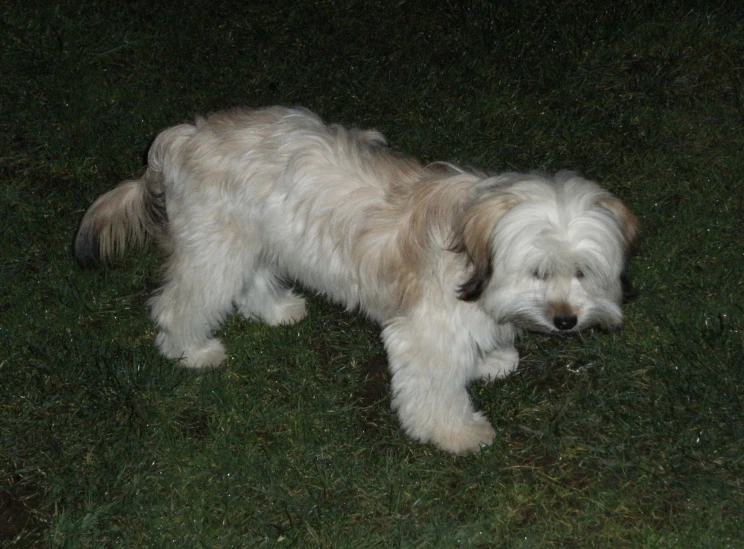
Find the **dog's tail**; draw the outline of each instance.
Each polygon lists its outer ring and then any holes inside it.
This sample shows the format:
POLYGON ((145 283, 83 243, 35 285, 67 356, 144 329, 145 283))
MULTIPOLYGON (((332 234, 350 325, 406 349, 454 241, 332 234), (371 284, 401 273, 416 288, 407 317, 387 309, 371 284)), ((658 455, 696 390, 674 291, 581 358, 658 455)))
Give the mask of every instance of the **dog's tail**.
POLYGON ((186 124, 168 129, 157 136, 148 153, 148 167, 141 179, 125 181, 110 191, 102 195, 92 204, 83 217, 74 242, 74 253, 80 265, 86 267, 95 266, 99 261, 107 261, 120 254, 128 247, 141 247, 150 240, 154 239, 168 251, 168 224, 164 172, 164 167, 176 161, 182 143, 194 134, 195 126, 186 124))
POLYGON ((83 217, 74 242, 75 257, 81 266, 88 267, 96 265, 100 260, 105 262, 120 254, 128 247, 142 247, 150 237, 158 236, 166 231, 167 217, 162 182, 162 173, 154 173, 149 168, 141 179, 125 181, 110 191, 102 195, 92 204, 83 217))
POLYGON ((173 167, 179 165, 181 148, 197 131, 195 125, 183 124, 165 130, 159 134, 153 142, 148 153, 148 167, 141 179, 125 181, 110 191, 102 195, 92 204, 83 217, 74 242, 75 257, 82 266, 95 266, 99 260, 106 261, 121 253, 128 247, 141 247, 150 240, 155 240, 167 253, 170 248, 166 202, 166 180, 163 173, 179 172, 173 167))

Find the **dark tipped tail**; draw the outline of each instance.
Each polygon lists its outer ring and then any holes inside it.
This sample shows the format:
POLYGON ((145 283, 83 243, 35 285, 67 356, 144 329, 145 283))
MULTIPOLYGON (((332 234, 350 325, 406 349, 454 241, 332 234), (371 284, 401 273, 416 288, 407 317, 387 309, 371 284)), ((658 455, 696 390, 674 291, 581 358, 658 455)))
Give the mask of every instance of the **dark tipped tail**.
POLYGON ((167 217, 162 182, 162 173, 148 169, 143 179, 126 181, 99 197, 85 213, 77 233, 74 244, 75 257, 82 267, 93 267, 101 261, 105 262, 120 254, 128 247, 138 248, 144 245, 149 238, 164 235, 167 225, 167 217))
POLYGON ((141 179, 126 181, 98 198, 85 213, 75 239, 73 252, 81 266, 92 266, 120 254, 128 247, 140 247, 153 237, 167 253, 171 245, 168 235, 168 223, 164 174, 181 162, 180 156, 183 146, 197 131, 195 125, 183 124, 165 130, 158 135, 151 146, 148 155, 148 168, 141 179))

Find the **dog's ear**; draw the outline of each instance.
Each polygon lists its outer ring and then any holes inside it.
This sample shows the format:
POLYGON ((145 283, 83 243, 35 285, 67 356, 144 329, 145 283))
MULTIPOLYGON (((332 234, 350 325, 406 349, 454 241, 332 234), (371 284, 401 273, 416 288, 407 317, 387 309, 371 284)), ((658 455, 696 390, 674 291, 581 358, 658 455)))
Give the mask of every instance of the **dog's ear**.
POLYGON ((518 200, 512 195, 499 193, 473 202, 465 207, 456 224, 453 244, 450 249, 457 253, 464 253, 471 268, 470 276, 458 288, 457 297, 465 301, 476 301, 480 297, 490 281, 493 271, 491 241, 491 236, 494 228, 498 222, 515 204, 518 200))
POLYGON ((618 199, 614 197, 608 197, 599 200, 599 205, 609 211, 615 219, 620 229, 624 239, 626 252, 631 246, 638 236, 640 229, 639 223, 635 215, 618 199))

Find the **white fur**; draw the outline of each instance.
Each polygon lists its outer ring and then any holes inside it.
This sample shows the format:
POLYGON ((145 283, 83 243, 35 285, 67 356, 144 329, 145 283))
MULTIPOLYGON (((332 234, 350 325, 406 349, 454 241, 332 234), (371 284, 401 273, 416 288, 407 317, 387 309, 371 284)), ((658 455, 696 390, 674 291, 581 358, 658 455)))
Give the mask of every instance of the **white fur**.
POLYGON ((103 255, 123 248, 122 235, 138 240, 137 227, 156 235, 169 256, 163 288, 151 299, 152 316, 158 328, 157 345, 163 354, 188 367, 214 367, 225 359, 225 349, 213 332, 230 311, 273 325, 296 323, 306 315, 305 302, 286 285, 295 281, 353 309, 360 309, 380 324, 392 376, 393 405, 407 434, 456 454, 475 450, 492 442, 495 433, 485 417, 473 409, 465 386, 472 380, 501 378, 518 368, 514 339, 523 328, 547 332, 573 331, 595 325, 614 327, 622 322, 620 280, 626 251, 637 230, 633 217, 618 200, 596 185, 568 172, 552 178, 536 175, 506 174, 495 177, 445 164, 426 166, 388 150, 380 133, 327 125, 306 110, 275 107, 256 111, 234 110, 161 132, 150 150, 148 171, 138 183, 150 192, 130 192, 129 204, 119 206, 103 195, 88 211, 78 234, 81 249, 87 237, 98 238, 103 255), (164 201, 167 224, 148 222, 147 203, 154 210, 164 201), (128 209, 121 227, 100 228, 117 222, 113 211, 128 209))

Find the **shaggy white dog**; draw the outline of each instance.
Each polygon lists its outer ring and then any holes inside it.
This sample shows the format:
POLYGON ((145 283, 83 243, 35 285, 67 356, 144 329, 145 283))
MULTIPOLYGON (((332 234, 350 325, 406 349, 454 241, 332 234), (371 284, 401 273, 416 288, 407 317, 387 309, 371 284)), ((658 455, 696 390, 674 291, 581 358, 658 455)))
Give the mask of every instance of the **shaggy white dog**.
POLYGON ((76 255, 83 265, 122 251, 126 244, 141 244, 152 235, 168 255, 164 285, 151 300, 152 317, 158 328, 156 343, 164 355, 188 367, 217 367, 225 358, 224 346, 212 333, 234 308, 245 317, 274 325, 296 323, 306 315, 305 301, 287 286, 295 281, 353 309, 359 308, 380 324, 392 376, 393 406, 407 435, 454 453, 473 451, 492 442, 495 433, 485 416, 474 410, 465 387, 470 380, 501 378, 516 369, 519 359, 513 343, 520 329, 568 333, 594 325, 610 328, 621 325, 621 281, 626 253, 638 230, 635 218, 618 199, 596 185, 567 171, 550 177, 512 173, 494 176, 440 162, 427 166, 389 150, 381 133, 328 125, 305 109, 271 108, 222 112, 162 131, 150 147, 147 170, 141 179, 125 182, 97 199, 85 214, 75 241, 76 255))

